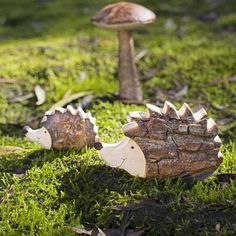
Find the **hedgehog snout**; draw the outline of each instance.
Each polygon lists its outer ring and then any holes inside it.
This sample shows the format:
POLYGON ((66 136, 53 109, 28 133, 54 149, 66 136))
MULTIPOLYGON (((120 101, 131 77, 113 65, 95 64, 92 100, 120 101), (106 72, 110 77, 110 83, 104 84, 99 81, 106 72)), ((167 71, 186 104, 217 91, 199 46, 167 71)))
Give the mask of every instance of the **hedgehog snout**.
POLYGON ((103 144, 100 142, 95 142, 94 145, 95 149, 100 150, 103 148, 103 144))
POLYGON ((29 131, 31 128, 27 125, 26 124, 23 128, 23 133, 26 135, 29 131))

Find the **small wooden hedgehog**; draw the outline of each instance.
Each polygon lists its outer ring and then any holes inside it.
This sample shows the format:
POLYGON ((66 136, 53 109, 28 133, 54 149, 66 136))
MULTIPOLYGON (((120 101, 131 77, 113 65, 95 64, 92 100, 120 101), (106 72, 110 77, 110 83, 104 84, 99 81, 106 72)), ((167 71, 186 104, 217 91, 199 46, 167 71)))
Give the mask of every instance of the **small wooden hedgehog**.
POLYGON ((194 114, 188 105, 185 102, 178 112, 174 105, 166 101, 162 109, 156 106, 147 104, 148 112, 129 112, 131 122, 123 127, 123 131, 126 137, 120 143, 111 145, 102 143, 97 145, 102 157, 108 165, 124 169, 132 175, 136 176, 145 177, 178 178, 176 177, 194 177, 202 179, 212 174, 222 162, 223 158, 219 150, 221 145, 221 141, 218 135, 216 124, 213 119, 206 119, 207 113, 203 108, 194 114))
POLYGON ((59 149, 57 150, 65 149, 74 148, 79 150, 85 146, 89 146, 91 147, 94 145, 96 136, 98 129, 95 123, 95 119, 90 113, 86 113, 79 107, 77 111, 71 106, 67 106, 67 108, 65 109, 61 107, 57 108, 53 111, 46 112, 44 117, 41 122, 42 128, 35 130, 31 129, 29 126, 25 126, 26 136, 30 141, 35 142, 47 149, 59 149))

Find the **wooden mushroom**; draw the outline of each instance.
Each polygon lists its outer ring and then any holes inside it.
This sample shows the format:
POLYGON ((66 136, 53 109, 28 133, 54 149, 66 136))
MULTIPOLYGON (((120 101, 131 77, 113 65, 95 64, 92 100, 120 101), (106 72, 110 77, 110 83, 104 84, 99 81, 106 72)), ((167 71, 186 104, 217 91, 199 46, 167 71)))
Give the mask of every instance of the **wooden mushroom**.
POLYGON ((138 78, 138 74, 134 59, 134 47, 132 35, 131 30, 135 29, 154 22, 156 18, 154 13, 148 9, 140 5, 134 3, 122 2, 117 3, 113 4, 107 6, 100 11, 92 18, 92 22, 96 25, 107 28, 114 29, 118 31, 119 48, 119 66, 118 70, 119 82, 119 95, 123 101, 134 102, 138 102, 142 101, 143 97, 141 88, 140 83, 138 78))
POLYGON ((188 177, 205 178, 214 172, 223 160, 222 155, 219 150, 221 145, 221 141, 218 135, 218 131, 215 122, 211 119, 206 119, 207 112, 203 109, 193 115, 191 108, 185 103, 178 112, 174 105, 166 101, 164 107, 160 108, 156 106, 147 104, 148 112, 132 112, 129 114, 132 121, 123 127, 123 131, 126 137, 119 144, 105 144, 101 143, 99 147, 101 155, 105 162, 110 166, 121 168, 127 171, 132 175, 142 177, 156 177, 167 178, 188 177))
POLYGON ((46 112, 44 117, 41 122, 42 126, 40 129, 34 130, 27 126, 24 127, 26 138, 31 141, 39 144, 46 149, 59 149, 57 150, 73 148, 80 150, 82 147, 88 146, 92 147, 94 145, 96 136, 98 129, 95 123, 95 118, 89 113, 85 113, 81 108, 75 109, 71 106, 67 106, 67 108, 65 109, 61 107, 56 108, 54 111, 50 111, 46 112))

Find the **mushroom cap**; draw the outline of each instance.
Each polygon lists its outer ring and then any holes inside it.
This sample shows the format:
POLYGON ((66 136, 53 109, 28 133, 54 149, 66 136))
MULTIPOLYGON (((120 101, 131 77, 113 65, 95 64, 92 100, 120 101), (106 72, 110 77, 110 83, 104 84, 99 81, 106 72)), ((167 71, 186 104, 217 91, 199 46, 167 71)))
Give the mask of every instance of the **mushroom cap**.
POLYGON ((91 19, 94 24, 102 27, 109 28, 118 29, 116 30, 123 29, 131 29, 140 27, 144 25, 149 24, 154 22, 156 18, 155 14, 150 10, 138 4, 126 2, 118 2, 120 3, 111 4, 105 7, 101 10, 91 19))

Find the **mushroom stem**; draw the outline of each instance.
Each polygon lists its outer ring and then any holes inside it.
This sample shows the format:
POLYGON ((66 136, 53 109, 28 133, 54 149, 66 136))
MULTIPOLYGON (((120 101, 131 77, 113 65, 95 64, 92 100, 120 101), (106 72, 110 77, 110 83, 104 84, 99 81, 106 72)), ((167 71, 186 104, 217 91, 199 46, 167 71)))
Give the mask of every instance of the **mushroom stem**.
POLYGON ((130 31, 126 30, 118 30, 119 48, 119 94, 122 100, 131 101, 135 101, 139 102, 143 99, 141 87, 139 82, 137 69, 135 65, 134 58, 134 45, 133 41, 132 34, 130 31))

